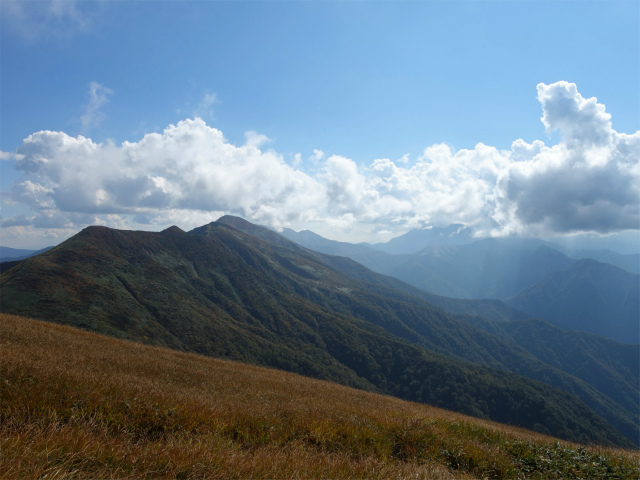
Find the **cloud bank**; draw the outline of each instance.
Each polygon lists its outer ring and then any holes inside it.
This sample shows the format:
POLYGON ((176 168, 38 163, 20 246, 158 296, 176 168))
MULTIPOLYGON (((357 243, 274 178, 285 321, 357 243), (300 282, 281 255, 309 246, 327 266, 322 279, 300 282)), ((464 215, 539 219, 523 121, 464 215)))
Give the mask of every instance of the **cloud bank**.
POLYGON ((268 138, 250 131, 245 145, 231 145, 220 132, 197 117, 168 126, 162 133, 147 134, 138 142, 98 144, 83 136, 72 137, 62 132, 40 131, 27 137, 14 155, 16 167, 23 175, 12 185, 11 200, 29 206, 34 214, 2 219, 3 229, 76 229, 96 223, 123 228, 161 228, 175 223, 186 230, 213 220, 225 213, 240 215, 257 223, 298 229, 323 224, 331 227, 335 238, 357 232, 364 235, 390 231, 399 233, 410 228, 457 223, 475 226, 479 233, 495 235, 547 235, 583 232, 609 233, 640 229, 640 131, 632 134, 616 133, 604 106, 594 98, 583 99, 574 83, 558 82, 550 85, 538 84, 537 91, 543 114, 541 119, 548 132, 559 131, 561 140, 551 147, 538 140, 530 144, 518 138, 507 151, 479 143, 475 148, 455 151, 445 144, 428 146, 412 165, 407 156, 397 160, 377 159, 365 167, 339 155, 327 156, 318 149, 313 152, 313 174, 305 172, 299 154, 289 163, 280 153, 266 148, 268 138))

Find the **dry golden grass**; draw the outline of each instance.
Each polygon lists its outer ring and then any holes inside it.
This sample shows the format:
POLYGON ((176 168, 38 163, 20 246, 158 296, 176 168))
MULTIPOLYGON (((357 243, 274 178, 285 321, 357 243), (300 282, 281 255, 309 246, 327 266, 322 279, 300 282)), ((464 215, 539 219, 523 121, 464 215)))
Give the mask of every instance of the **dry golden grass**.
POLYGON ((62 326, 0 313, 0 477, 5 478, 407 478, 443 479, 460 478, 637 478, 640 473, 638 452, 584 447, 558 442, 542 435, 433 408, 268 369, 120 341, 62 326))

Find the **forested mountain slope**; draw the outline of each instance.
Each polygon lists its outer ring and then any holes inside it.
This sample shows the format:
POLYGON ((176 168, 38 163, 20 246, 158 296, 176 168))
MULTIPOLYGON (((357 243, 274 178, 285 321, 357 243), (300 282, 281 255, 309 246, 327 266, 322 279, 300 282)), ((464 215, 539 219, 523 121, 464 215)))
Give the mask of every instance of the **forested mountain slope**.
POLYGON ((637 344, 640 340, 640 275, 630 273, 619 268, 590 259, 583 259, 563 270, 549 275, 539 282, 525 289, 507 303, 515 308, 525 310, 533 316, 540 317, 566 329, 592 332, 624 343, 637 344))

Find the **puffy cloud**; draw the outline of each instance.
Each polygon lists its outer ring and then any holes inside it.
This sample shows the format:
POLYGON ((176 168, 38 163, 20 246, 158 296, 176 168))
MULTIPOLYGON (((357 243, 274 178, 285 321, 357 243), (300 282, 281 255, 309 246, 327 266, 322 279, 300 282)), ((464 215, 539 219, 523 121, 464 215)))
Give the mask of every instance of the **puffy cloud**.
POLYGON ((479 144, 472 150, 464 149, 454 153, 449 146, 442 144, 428 147, 412 167, 401 167, 387 159, 376 160, 371 167, 372 177, 370 181, 380 196, 376 210, 389 215, 400 223, 416 227, 423 226, 430 222, 438 224, 460 223, 475 224, 486 209, 487 197, 491 195, 499 174, 509 160, 495 148, 479 144))
POLYGON ((573 232, 590 231, 607 233, 640 228, 640 171, 638 162, 640 158, 640 131, 632 136, 620 135, 612 131, 611 147, 606 149, 581 146, 579 151, 562 144, 544 149, 527 161, 511 164, 497 186, 496 212, 499 226, 515 232, 547 233, 552 232, 573 232))
POLYGON ((339 214, 352 213, 359 210, 359 205, 365 193, 366 181, 365 177, 359 173, 357 165, 352 160, 336 155, 328 158, 324 166, 324 170, 321 176, 325 183, 329 214, 339 214))
POLYGON ((38 183, 35 183, 29 180, 24 181, 13 185, 12 194, 14 201, 20 202, 32 207, 39 209, 50 208, 54 208, 55 204, 50 195, 53 191, 49 188, 38 183))
POLYGON ((538 140, 531 143, 518 139, 505 151, 480 143, 472 149, 455 150, 447 144, 431 145, 412 163, 407 155, 397 160, 377 159, 367 166, 359 166, 351 159, 314 150, 307 163, 313 173, 304 173, 301 153, 288 164, 278 152, 262 148, 269 138, 250 131, 243 146, 230 145, 221 132, 198 118, 167 127, 163 132, 148 134, 136 142, 98 144, 83 136, 72 137, 60 132, 41 131, 28 136, 12 158, 23 175, 13 183, 12 199, 34 209, 34 216, 2 220, 14 228, 55 227, 63 230, 99 222, 115 227, 160 229, 173 223, 187 229, 212 221, 224 213, 239 214, 252 221, 276 227, 311 228, 334 238, 358 240, 372 239, 381 232, 399 232, 411 228, 458 223, 475 226, 481 233, 545 235, 587 231, 605 233, 640 228, 640 132, 625 134, 613 131, 607 110, 593 98, 584 99, 573 84, 561 82, 550 85, 538 84, 538 98, 542 105, 544 127, 561 131, 561 141, 551 147, 538 140))
POLYGON ((610 114, 606 113, 604 105, 598 103, 596 98, 585 99, 578 91, 575 84, 563 81, 548 85, 541 83, 537 85, 538 99, 542 103, 543 113, 542 121, 548 131, 559 130, 563 136, 563 140, 570 148, 587 148, 594 145, 604 145, 610 142, 612 131, 610 119, 610 114))
POLYGON ((512 147, 512 162, 497 182, 493 219, 497 225, 494 233, 510 232, 536 234, 579 232, 592 232, 607 233, 640 228, 640 131, 628 136, 614 131, 604 105, 598 103, 595 98, 586 99, 581 96, 575 84, 560 82, 550 85, 538 84, 538 96, 543 108, 542 120, 548 130, 560 130, 562 141, 557 145, 546 147, 539 141, 529 145, 519 139, 512 147))
POLYGON ((98 144, 83 136, 71 137, 61 132, 42 131, 28 136, 19 149, 20 158, 15 164, 24 174, 14 185, 12 193, 14 199, 37 209, 54 209, 73 213, 135 215, 139 218, 155 218, 159 215, 167 217, 166 211, 233 212, 260 221, 271 223, 286 222, 312 214, 323 198, 322 186, 302 172, 287 165, 278 153, 271 151, 263 152, 257 147, 266 137, 249 133, 246 146, 237 147, 227 143, 220 131, 209 127, 199 118, 167 127, 164 132, 145 135, 139 142, 124 142, 121 146, 98 144))

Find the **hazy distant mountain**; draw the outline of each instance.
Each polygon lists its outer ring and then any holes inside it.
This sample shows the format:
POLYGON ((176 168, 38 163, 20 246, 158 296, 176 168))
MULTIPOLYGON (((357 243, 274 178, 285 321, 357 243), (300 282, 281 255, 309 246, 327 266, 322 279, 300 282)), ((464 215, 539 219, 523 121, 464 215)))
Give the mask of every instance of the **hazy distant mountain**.
POLYGON ((297 232, 290 229, 285 229, 280 233, 290 240, 309 249, 329 255, 341 256, 350 258, 376 272, 382 273, 391 269, 394 265, 398 263, 398 256, 378 250, 369 245, 363 244, 353 244, 346 242, 341 242, 327 239, 308 230, 297 232))
POLYGON ((584 250, 588 251, 609 250, 622 254, 640 254, 640 231, 636 230, 619 233, 615 235, 607 236, 589 235, 591 234, 563 236, 545 239, 552 242, 565 251, 577 251, 584 250))
POLYGON ((565 253, 570 257, 576 259, 585 259, 590 258, 598 261, 602 263, 607 263, 627 271, 631 273, 638 274, 640 273, 640 254, 623 254, 609 250, 578 250, 572 251, 570 250, 565 253))
POLYGON ((75 325, 123 338, 275 367, 491 418, 583 441, 626 442, 580 401, 578 397, 635 443, 638 426, 637 416, 588 383, 543 362, 503 335, 491 334, 468 322, 456 319, 419 298, 384 285, 384 280, 370 272, 375 282, 359 280, 342 272, 349 269, 362 277, 364 268, 348 259, 322 257, 266 229, 229 217, 186 233, 175 227, 159 233, 120 231, 91 226, 49 252, 27 259, 1 276, 2 311, 75 325), (522 377, 544 380, 548 385, 522 377), (549 384, 571 393, 561 393, 549 384))
MULTIPOLYGON (((552 273, 562 271, 574 264, 576 260, 553 248, 545 241, 533 239, 485 239, 462 245, 433 245, 411 255, 394 255, 374 250, 370 247, 328 240, 311 232, 295 232, 286 229, 283 235, 305 246, 329 254, 346 256, 377 272, 392 276, 430 294, 409 291, 411 295, 418 296, 451 312, 478 315, 498 321, 515 320, 537 315, 567 328, 595 332, 624 342, 639 343, 633 326, 626 330, 631 336, 620 333, 615 334, 601 326, 596 328, 574 323, 558 323, 557 317, 564 315, 571 302, 580 300, 577 292, 571 300, 561 300, 567 293, 560 293, 556 302, 549 302, 550 298, 556 296, 554 289, 560 286, 554 282, 546 284, 546 293, 537 304, 532 298, 526 299, 517 297, 508 304, 514 309, 510 310, 499 299, 507 299, 543 281, 552 273), (558 313, 557 304, 565 305, 558 313), (472 300, 483 297, 488 300, 472 300), (547 311, 540 305, 546 305, 547 311)), ((599 325, 607 325, 611 316, 632 325, 637 325, 638 297, 629 294, 623 307, 615 301, 601 301, 596 309, 590 307, 587 318, 599 325)), ((631 267, 637 257, 605 250, 572 252, 574 256, 590 255, 631 267)), ((633 289, 633 275, 617 280, 604 276, 599 279, 601 285, 613 280, 619 292, 633 289)), ((594 297, 588 301, 592 304, 599 297, 594 297)), ((397 284, 392 288, 407 289, 397 284)))
POLYGON ((18 249, 7 247, 0 246, 0 262, 15 261, 20 260, 31 257, 47 251, 54 247, 51 246, 42 249, 36 250, 22 249, 18 249))
MULTIPOLYGON (((320 252, 338 255, 341 248, 346 252, 343 256, 348 256, 347 253, 367 251, 371 252, 375 250, 371 246, 362 244, 355 244, 331 240, 325 238, 311 231, 307 230, 297 232, 286 227, 280 234, 285 237, 307 248, 320 252), (326 252, 323 250, 329 250, 333 253, 326 252)), ((219 221, 225 222, 226 217, 222 217, 219 221)))
POLYGON ((434 245, 426 248, 416 254, 398 260, 394 266, 383 273, 394 276, 417 287, 439 295, 464 298, 485 298, 502 299, 512 296, 522 289, 545 278, 549 273, 562 269, 575 261, 541 243, 517 243, 496 239, 484 239, 469 244, 461 245, 434 245))
POLYGON ((374 249, 393 254, 408 254, 415 253, 431 245, 453 244, 454 245, 468 243, 477 240, 472 237, 473 232, 470 228, 460 224, 453 224, 444 228, 434 227, 422 229, 414 229, 385 243, 380 243, 372 245, 374 249))
MULTIPOLYGON (((412 256, 399 256, 373 250, 368 245, 340 242, 326 239, 310 231, 297 232, 285 228, 281 234, 293 242, 312 250, 318 259, 328 264, 351 277, 371 283, 388 287, 425 300, 450 312, 477 315, 497 321, 507 321, 528 318, 528 314, 517 310, 498 300, 490 299, 466 299, 441 296, 416 287, 394 277, 378 273, 393 269, 397 264, 408 260, 412 256), (350 263, 347 259, 355 260, 350 263)), ((218 222, 228 224, 248 233, 252 232, 267 241, 273 236, 273 232, 267 230, 263 236, 251 226, 245 230, 242 223, 238 222, 237 217, 226 216, 219 219, 218 222)), ((252 225, 246 221, 244 224, 252 225)))
POLYGON ((619 268, 590 259, 582 259, 566 269, 551 274, 541 281, 525 289, 507 303, 513 307, 549 321, 563 328, 594 333, 623 342, 635 344, 639 343, 640 327, 640 288, 639 275, 630 273, 619 268))
POLYGON ((417 238, 445 241, 450 243, 431 244, 411 254, 391 254, 395 247, 387 247, 385 251, 377 251, 383 244, 368 246, 332 241, 308 231, 303 232, 283 231, 284 236, 308 248, 332 255, 346 256, 379 273, 392 276, 435 295, 457 298, 471 299, 484 298, 499 299, 508 298, 516 294, 522 289, 543 279, 550 273, 564 269, 575 261, 552 247, 545 241, 534 239, 505 239, 491 238, 476 240, 469 236, 469 230, 465 229, 456 235, 461 225, 451 225, 446 229, 414 230, 402 237, 398 237, 398 242, 417 238))

